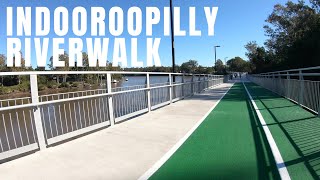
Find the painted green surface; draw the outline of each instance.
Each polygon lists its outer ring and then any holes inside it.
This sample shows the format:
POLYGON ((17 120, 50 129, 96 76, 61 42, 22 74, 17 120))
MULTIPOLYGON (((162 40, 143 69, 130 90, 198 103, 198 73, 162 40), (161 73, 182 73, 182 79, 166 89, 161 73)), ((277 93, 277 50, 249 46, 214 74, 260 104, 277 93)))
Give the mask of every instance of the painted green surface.
POLYGON ((305 180, 310 179, 320 179, 320 118, 302 108, 298 105, 291 102, 290 101, 252 83, 247 83, 247 87, 261 112, 274 138, 286 165, 291 178, 292 179, 301 179, 305 180))
POLYGON ((246 92, 242 84, 239 83, 234 85, 213 111, 208 116, 205 120, 186 141, 154 175, 149 179, 279 179, 273 160, 272 155, 264 137, 261 132, 261 127, 248 99, 246 92))

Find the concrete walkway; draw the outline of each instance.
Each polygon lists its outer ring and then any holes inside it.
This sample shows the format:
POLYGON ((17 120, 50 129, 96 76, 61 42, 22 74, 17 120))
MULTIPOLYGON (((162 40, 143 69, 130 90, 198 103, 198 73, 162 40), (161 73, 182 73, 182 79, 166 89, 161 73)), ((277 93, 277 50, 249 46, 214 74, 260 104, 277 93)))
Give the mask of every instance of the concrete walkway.
POLYGON ((90 179, 94 180, 99 179, 126 180, 137 179, 155 163, 183 137, 210 109, 233 84, 222 84, 213 89, 187 99, 180 101, 117 125, 88 135, 54 147, 51 147, 47 149, 0 165, 0 179, 9 180, 23 179, 24 180, 33 180, 44 179, 49 180, 90 179))

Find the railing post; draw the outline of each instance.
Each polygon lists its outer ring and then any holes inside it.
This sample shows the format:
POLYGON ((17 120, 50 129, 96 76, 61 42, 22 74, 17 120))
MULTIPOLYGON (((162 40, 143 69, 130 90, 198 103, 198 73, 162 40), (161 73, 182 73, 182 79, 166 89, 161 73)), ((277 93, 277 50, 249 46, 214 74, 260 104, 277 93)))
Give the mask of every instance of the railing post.
POLYGON ((287 93, 286 97, 289 98, 290 98, 290 88, 291 90, 290 85, 290 80, 291 82, 289 72, 287 72, 287 93))
POLYGON ((169 91, 170 105, 172 102, 172 90, 173 92, 172 83, 172 76, 173 75, 169 74, 169 91))
MULTIPOLYGON (((110 124, 112 127, 115 123, 114 113, 113 104, 113 97, 112 95, 108 95, 108 106, 109 112, 110 124)), ((109 73, 107 73, 107 93, 112 93, 112 89, 111 82, 112 81, 111 74, 109 73)))
POLYGON ((181 87, 182 85, 182 95, 183 99, 185 96, 184 89, 185 85, 184 84, 184 73, 182 76, 182 82, 181 80, 182 84, 181 87))
POLYGON ((148 72, 147 74, 147 89, 148 87, 147 91, 147 95, 148 109, 149 113, 151 110, 151 98, 150 83, 150 76, 148 72))
POLYGON ((303 80, 304 80, 301 69, 299 72, 300 89, 299 100, 300 105, 304 104, 303 103, 303 96, 304 88, 304 84, 303 80))
POLYGON ((282 86, 282 78, 279 72, 278 74, 278 78, 276 83, 276 87, 279 94, 282 95, 282 88, 281 90, 282 86))
POLYGON ((199 74, 198 81, 198 85, 199 83, 198 88, 198 93, 202 92, 200 91, 201 87, 201 76, 199 74))
MULTIPOLYGON (((40 110, 39 106, 36 106, 34 110, 33 109, 34 121, 37 135, 38 143, 40 150, 46 149, 46 141, 44 133, 44 129, 42 122, 40 110)), ((38 89, 37 76, 38 75, 32 74, 30 76, 31 98, 32 98, 32 104, 36 104, 39 103, 38 89)))
POLYGON ((191 91, 193 96, 194 94, 194 86, 195 88, 194 80, 194 75, 192 74, 191 87, 191 91))
POLYGON ((275 89, 275 85, 276 87, 275 82, 275 74, 272 74, 272 91, 275 92, 276 92, 275 89))

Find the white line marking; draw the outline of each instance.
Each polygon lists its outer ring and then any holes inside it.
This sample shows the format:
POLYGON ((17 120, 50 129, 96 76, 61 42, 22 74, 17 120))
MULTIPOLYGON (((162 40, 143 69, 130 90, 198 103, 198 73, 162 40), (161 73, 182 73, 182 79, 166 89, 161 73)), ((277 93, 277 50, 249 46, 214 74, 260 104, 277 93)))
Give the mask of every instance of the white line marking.
POLYGON ((273 155, 280 175, 281 179, 285 180, 289 180, 291 179, 286 167, 283 159, 280 152, 272 135, 261 113, 253 99, 246 86, 244 82, 242 82, 249 97, 259 119, 264 131, 271 149, 273 155))
POLYGON ((228 89, 226 92, 224 92, 220 99, 215 103, 207 113, 203 116, 201 120, 196 123, 188 132, 185 136, 176 143, 163 157, 158 161, 147 171, 137 180, 146 180, 150 178, 168 159, 175 153, 178 149, 189 137, 200 125, 219 103, 223 97, 227 94, 233 85, 233 82, 232 84, 228 89))

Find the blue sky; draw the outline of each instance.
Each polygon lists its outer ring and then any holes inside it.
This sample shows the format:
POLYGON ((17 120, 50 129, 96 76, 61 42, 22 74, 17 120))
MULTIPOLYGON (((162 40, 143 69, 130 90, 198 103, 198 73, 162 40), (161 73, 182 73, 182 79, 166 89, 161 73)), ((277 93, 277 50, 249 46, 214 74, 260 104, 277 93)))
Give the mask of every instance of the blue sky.
MULTIPOLYGON (((201 37, 192 37, 188 36, 182 37, 176 37, 175 41, 176 53, 176 63, 180 64, 190 59, 197 60, 201 66, 212 66, 214 62, 214 56, 213 45, 219 45, 222 47, 217 49, 217 58, 224 60, 225 58, 229 59, 238 56, 246 59, 244 46, 247 42, 255 40, 258 44, 262 45, 266 38, 264 34, 263 25, 265 25, 265 20, 272 11, 275 4, 279 3, 283 4, 288 0, 240 0, 242 1, 228 0, 173 0, 173 5, 181 7, 181 24, 182 28, 188 31, 189 21, 189 16, 188 12, 191 5, 197 7, 197 28, 203 31, 201 37), (207 6, 219 8, 215 26, 215 36, 207 36, 207 25, 203 7, 207 6)), ((32 0, 8 0, 0 2, 0 35, 0 54, 6 54, 6 7, 29 6, 33 7, 40 6, 44 6, 50 8, 52 15, 54 9, 59 6, 66 6, 69 10, 70 15, 74 7, 79 6, 86 7, 89 15, 90 7, 97 6, 101 6, 105 8, 107 13, 111 6, 118 6, 122 8, 126 14, 127 9, 133 6, 138 6, 144 11, 146 6, 156 6, 162 11, 164 6, 169 6, 169 0, 107 0, 103 1, 99 0, 80 0, 76 1, 54 0, 50 1, 32 0)), ((161 37, 161 42, 159 52, 162 65, 167 66, 171 65, 171 52, 170 37, 163 36, 161 21, 154 30, 153 37, 161 37)), ((138 59, 143 61, 146 65, 146 61, 145 42, 146 44, 145 28, 143 28, 143 32, 138 38, 138 59)), ((125 32, 122 37, 127 38, 127 50, 130 49, 130 36, 125 32)), ((75 37, 72 33, 70 25, 69 28, 70 33, 64 38, 75 37)), ((109 49, 109 54, 108 59, 112 59, 112 44, 109 49)), ((53 27, 51 27, 51 34, 47 37, 52 38, 56 37, 53 32, 53 27)), ((32 64, 35 65, 35 58, 34 51, 32 51, 32 64)), ((48 59, 53 54, 50 45, 48 59)), ((86 33, 85 37, 90 37, 90 33, 86 33)), ((108 36, 112 42, 113 37, 108 36)), ((106 24, 106 29, 109 27, 106 24)))

